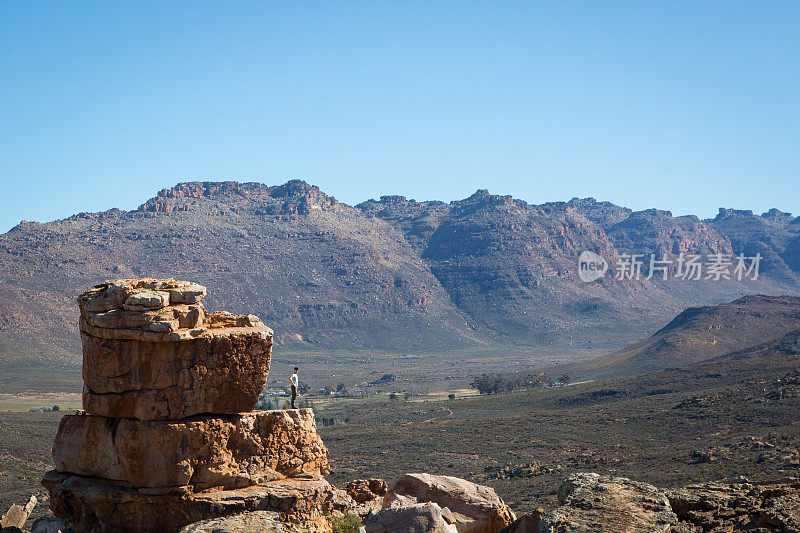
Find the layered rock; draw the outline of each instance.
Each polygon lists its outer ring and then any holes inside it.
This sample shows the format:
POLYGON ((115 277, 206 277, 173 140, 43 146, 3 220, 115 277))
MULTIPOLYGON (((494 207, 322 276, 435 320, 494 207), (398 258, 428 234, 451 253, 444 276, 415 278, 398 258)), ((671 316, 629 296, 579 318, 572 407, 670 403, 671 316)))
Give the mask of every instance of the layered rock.
POLYGON ((189 282, 148 279, 116 280, 99 285, 77 298, 81 313, 80 326, 83 345, 84 409, 94 415, 146 420, 177 419, 204 413, 238 413, 252 410, 265 384, 269 368, 273 334, 255 315, 242 316, 225 313, 206 313, 201 302, 206 293, 205 287, 189 282))
POLYGON ((269 511, 253 511, 227 517, 206 519, 181 528, 180 533, 216 533, 223 531, 230 533, 289 533, 293 530, 283 521, 278 513, 269 511))
POLYGON ((289 478, 318 478, 329 471, 325 447, 315 429, 313 410, 304 409, 285 411, 268 411, 230 415, 195 417, 178 421, 144 421, 81 415, 69 415, 62 418, 53 449, 54 465, 58 471, 112 480, 119 485, 132 488, 177 487, 191 486, 194 491, 215 487, 230 489, 289 478))
POLYGON ((62 418, 52 452, 56 468, 41 481, 50 492, 52 511, 80 531, 125 531, 170 532, 197 521, 255 510, 271 511, 288 523, 307 524, 306 531, 325 531, 333 508, 333 488, 321 477, 328 472, 327 451, 317 433, 312 410, 251 412, 265 384, 269 368, 273 333, 256 316, 206 312, 201 302, 207 289, 189 281, 146 279, 108 281, 79 296, 81 338, 83 342, 84 412, 62 418))
POLYGON ((196 493, 187 493, 166 489, 129 489, 101 479, 50 471, 41 482, 51 493, 51 508, 56 516, 65 517, 80 531, 89 532, 107 531, 156 533, 176 531, 185 526, 206 519, 226 516, 249 511, 264 510, 276 512, 282 521, 307 525, 309 532, 322 532, 328 529, 327 517, 332 511, 332 488, 326 480, 308 480, 286 479, 234 490, 209 490, 196 493))

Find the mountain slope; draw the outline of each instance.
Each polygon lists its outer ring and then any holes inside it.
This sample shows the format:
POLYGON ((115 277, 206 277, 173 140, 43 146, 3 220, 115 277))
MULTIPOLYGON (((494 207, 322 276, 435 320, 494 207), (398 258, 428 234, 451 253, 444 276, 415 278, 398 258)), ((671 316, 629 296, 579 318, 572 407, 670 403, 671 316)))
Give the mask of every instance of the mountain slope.
POLYGON ((667 368, 676 368, 711 360, 719 361, 725 358, 752 357, 760 350, 764 352, 775 351, 778 347, 774 342, 778 339, 791 344, 791 334, 796 336, 800 326, 800 297, 772 297, 759 295, 745 297, 726 304, 686 309, 663 328, 647 339, 609 355, 576 365, 572 371, 580 375, 589 375, 595 379, 600 379, 645 373, 667 368))
POLYGON ((186 278, 209 286, 208 307, 259 314, 276 332, 277 342, 302 350, 368 349, 395 352, 437 352, 490 347, 493 351, 536 348, 567 352, 616 349, 653 333, 657 326, 686 306, 724 302, 748 294, 797 294, 800 287, 793 245, 796 249, 798 221, 781 212, 709 221, 652 210, 637 212, 606 202, 584 199, 535 205, 482 190, 465 199, 451 202, 418 202, 397 196, 386 196, 351 207, 300 180, 278 186, 232 182, 192 182, 165 189, 136 210, 83 213, 51 223, 24 222, 0 237, 0 361, 78 361, 80 357, 74 298, 88 286, 107 279, 148 276, 186 278), (594 283, 583 283, 576 277, 577 256, 586 249, 600 254, 612 264, 623 253, 737 253, 737 245, 769 254, 769 268, 758 281, 615 280, 612 271, 594 283))
MULTIPOLYGON (((723 302, 748 293, 797 293, 798 282, 795 272, 781 273, 778 282, 763 277, 760 282, 738 283, 732 280, 687 282, 670 279, 614 280, 612 271, 596 283, 576 283, 576 259, 582 250, 592 250, 612 262, 622 254, 656 254, 657 259, 667 254, 734 254, 730 238, 694 216, 673 217, 670 212, 652 209, 638 212, 589 198, 535 205, 482 190, 466 199, 452 202, 418 202, 398 196, 388 196, 358 204, 358 208, 395 226, 418 251, 459 309, 471 318, 478 330, 487 330, 505 342, 552 346, 556 349, 608 347, 624 339, 634 340, 652 332, 655 324, 689 305, 723 302)), ((791 221, 786 219, 784 226, 788 234, 791 221)))
POLYGON ((146 276, 191 279, 209 286, 208 308, 260 314, 278 333, 280 340, 344 348, 457 347, 480 342, 425 264, 420 262, 411 247, 394 228, 341 203, 300 181, 278 187, 232 183, 188 183, 162 192, 132 213, 117 210, 96 214, 83 214, 49 224, 23 223, 0 238, 0 261, 3 277, 0 288, 1 359, 41 355, 75 360, 79 350, 74 297, 87 287, 105 279, 146 276))

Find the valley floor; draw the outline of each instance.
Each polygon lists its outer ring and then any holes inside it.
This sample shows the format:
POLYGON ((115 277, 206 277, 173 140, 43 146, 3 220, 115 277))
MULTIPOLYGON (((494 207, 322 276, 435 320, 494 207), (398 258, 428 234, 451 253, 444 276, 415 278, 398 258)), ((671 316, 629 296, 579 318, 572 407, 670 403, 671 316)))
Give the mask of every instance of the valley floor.
MULTIPOLYGON (((496 396, 477 396, 460 391, 452 401, 442 394, 412 396, 407 402, 402 395, 391 401, 386 393, 362 399, 331 398, 314 402, 318 421, 335 422, 320 428, 332 462, 330 480, 339 486, 354 478, 379 477, 391 480, 406 472, 426 472, 458 476, 492 486, 519 513, 539 506, 552 507, 560 482, 571 472, 592 471, 624 476, 666 487, 741 475, 757 480, 778 479, 798 474, 800 437, 800 380, 790 374, 800 365, 795 355, 727 362, 723 365, 702 365, 658 372, 644 376, 547 388, 496 396)), ((50 450, 62 412, 4 412, 0 407, 0 509, 26 500, 30 494, 43 490, 38 481, 51 466, 50 450)), ((45 504, 37 507, 37 513, 45 511, 45 504)))
POLYGON ((331 480, 338 485, 354 478, 381 477, 391 480, 406 472, 426 472, 458 476, 491 486, 518 512, 555 504, 558 485, 570 472, 589 471, 624 476, 666 487, 743 475, 755 480, 779 479, 798 474, 800 437, 800 387, 784 377, 800 364, 794 355, 763 360, 736 361, 720 367, 710 365, 663 371, 644 376, 501 395, 428 402, 391 402, 386 399, 370 404, 346 403, 327 405, 318 415, 335 419, 338 423, 320 430, 332 458, 331 480))

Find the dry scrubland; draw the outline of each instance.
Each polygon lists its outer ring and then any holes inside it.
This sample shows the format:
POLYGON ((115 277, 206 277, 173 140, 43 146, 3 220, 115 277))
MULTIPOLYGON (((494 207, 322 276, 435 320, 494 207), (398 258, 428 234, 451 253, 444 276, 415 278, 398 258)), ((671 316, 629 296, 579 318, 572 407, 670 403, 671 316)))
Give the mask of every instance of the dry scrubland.
MULTIPOLYGON (((555 504, 555 488, 570 472, 593 471, 623 475, 667 487, 743 474, 757 480, 781 478, 797 470, 800 439, 800 412, 797 408, 800 386, 785 377, 798 367, 796 355, 785 355, 762 359, 739 360, 654 373, 649 375, 493 396, 427 400, 419 396, 391 401, 385 394, 367 399, 317 401, 317 416, 336 419, 336 424, 319 430, 329 449, 333 472, 329 477, 338 486, 354 478, 375 476, 392 479, 406 472, 421 471, 459 476, 492 486, 518 512, 555 504)), ((5 508, 42 489, 38 482, 51 465, 50 450, 61 413, 1 412, 0 417, 0 506, 5 508)))
POLYGON ((421 471, 460 476, 493 487, 518 513, 542 505, 554 505, 557 486, 571 472, 592 471, 622 475, 664 487, 675 487, 691 482, 743 475, 755 480, 782 478, 797 471, 800 439, 800 412, 797 408, 799 386, 783 378, 797 367, 796 355, 771 358, 770 362, 751 360, 659 372, 646 376, 493 396, 429 402, 392 402, 385 399, 369 403, 345 401, 325 407, 325 416, 348 422, 320 429, 330 453, 332 468, 331 480, 338 484, 354 478, 376 476, 391 479, 403 473, 421 471))

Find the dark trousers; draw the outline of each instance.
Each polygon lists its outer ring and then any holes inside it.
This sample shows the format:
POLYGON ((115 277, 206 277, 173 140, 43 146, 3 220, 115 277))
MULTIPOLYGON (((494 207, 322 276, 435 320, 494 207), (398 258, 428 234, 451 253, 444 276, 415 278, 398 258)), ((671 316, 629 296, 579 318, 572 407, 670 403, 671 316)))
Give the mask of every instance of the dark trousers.
POLYGON ((297 394, 297 389, 298 388, 293 385, 291 387, 291 408, 293 409, 297 408, 295 406, 295 401, 297 394))

